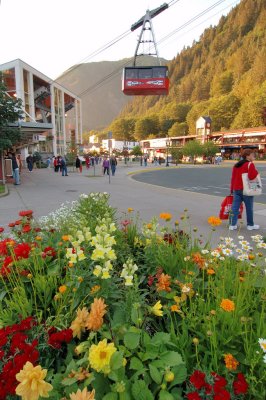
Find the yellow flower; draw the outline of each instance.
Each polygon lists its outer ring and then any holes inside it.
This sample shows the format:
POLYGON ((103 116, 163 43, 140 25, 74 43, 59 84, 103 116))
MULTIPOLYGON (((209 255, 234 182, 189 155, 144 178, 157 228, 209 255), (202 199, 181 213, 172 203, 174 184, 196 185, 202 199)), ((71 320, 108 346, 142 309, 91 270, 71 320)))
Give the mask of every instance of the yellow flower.
POLYGON ((95 392, 94 388, 91 392, 88 392, 86 387, 85 387, 82 392, 80 389, 75 393, 70 394, 70 400, 95 400, 95 392))
POLYGON ((86 325, 88 321, 89 313, 87 308, 85 307, 81 308, 83 309, 78 309, 77 312, 77 316, 70 326, 70 330, 71 328, 73 332, 73 337, 77 336, 80 339, 82 332, 85 332, 86 325))
POLYGON ((104 269, 102 271, 102 279, 109 279, 111 276, 108 270, 104 269))
POLYGON ((36 235, 35 240, 40 241, 42 240, 42 237, 41 236, 37 236, 36 235))
POLYGON ((130 213, 134 211, 134 209, 129 207, 127 211, 129 212, 127 213, 130 213))
POLYGON ((147 229, 152 229, 152 224, 151 223, 147 223, 146 226, 147 229))
POLYGON ((78 280, 80 283, 83 282, 83 278, 79 276, 78 279, 78 280))
POLYGON ((173 304, 175 305, 172 305, 170 309, 171 309, 172 312, 180 312, 180 309, 178 305, 177 304, 173 304))
POLYGON ((208 223, 212 226, 217 226, 221 225, 222 222, 220 218, 219 217, 211 216, 208 219, 208 223))
POLYGON ((35 368, 31 362, 27 361, 23 368, 16 376, 17 381, 20 382, 16 389, 16 394, 22 397, 22 400, 37 400, 41 397, 49 397, 48 392, 52 390, 53 386, 46 382, 44 380, 47 374, 47 370, 43 369, 38 364, 35 368))
POLYGON ((89 360, 91 368, 95 369, 98 372, 102 372, 106 374, 110 373, 110 361, 112 356, 116 351, 116 347, 115 349, 114 343, 107 343, 107 342, 106 338, 98 343, 98 345, 92 345, 89 350, 89 360))
POLYGON ((228 353, 230 354, 225 354, 224 357, 225 364, 227 369, 232 370, 236 370, 238 365, 239 365, 239 362, 234 358, 232 354, 228 353))
POLYGON ((67 286, 65 285, 61 285, 63 286, 60 286, 58 290, 59 290, 60 293, 64 293, 67 289, 67 286))
POLYGON ((225 311, 230 312, 235 310, 235 306, 234 302, 228 299, 223 299, 221 302, 220 307, 225 311))
POLYGON ((151 311, 154 315, 159 316, 161 316, 159 317, 163 316, 162 306, 161 301, 158 301, 152 308, 151 306, 151 311))
POLYGON ((161 213, 159 216, 160 218, 165 220, 166 221, 170 221, 172 218, 172 214, 168 213, 161 213))

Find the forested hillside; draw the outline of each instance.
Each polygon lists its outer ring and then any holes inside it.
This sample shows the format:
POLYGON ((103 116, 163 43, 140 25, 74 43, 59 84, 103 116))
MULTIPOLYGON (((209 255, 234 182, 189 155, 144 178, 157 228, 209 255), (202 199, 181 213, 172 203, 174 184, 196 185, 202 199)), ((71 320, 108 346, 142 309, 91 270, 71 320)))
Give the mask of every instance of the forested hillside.
POLYGON ((195 121, 201 115, 209 115, 213 122, 212 129, 216 131, 221 129, 255 127, 263 125, 263 107, 266 107, 266 0, 242 0, 226 17, 222 17, 218 26, 206 29, 198 42, 194 42, 192 46, 184 49, 176 58, 169 63, 170 91, 169 96, 137 96, 128 104, 124 108, 120 114, 107 129, 112 130, 114 137, 126 139, 134 138, 140 140, 148 137, 173 136, 195 133, 195 121))

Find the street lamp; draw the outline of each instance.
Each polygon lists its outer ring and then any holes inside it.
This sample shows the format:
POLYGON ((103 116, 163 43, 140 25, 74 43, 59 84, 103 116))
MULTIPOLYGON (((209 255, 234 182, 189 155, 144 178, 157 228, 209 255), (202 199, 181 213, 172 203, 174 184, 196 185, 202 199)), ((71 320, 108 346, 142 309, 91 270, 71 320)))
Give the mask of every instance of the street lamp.
POLYGON ((166 141, 166 167, 169 167, 169 153, 168 155, 170 144, 171 146, 171 137, 170 139, 168 135, 166 141))

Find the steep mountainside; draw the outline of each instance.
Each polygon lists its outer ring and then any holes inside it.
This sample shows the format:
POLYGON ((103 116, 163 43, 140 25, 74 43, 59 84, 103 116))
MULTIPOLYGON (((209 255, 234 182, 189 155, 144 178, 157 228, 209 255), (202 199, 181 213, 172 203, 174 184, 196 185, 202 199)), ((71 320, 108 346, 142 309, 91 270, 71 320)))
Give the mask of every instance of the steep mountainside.
POLYGON ((201 115, 209 115, 213 122, 213 130, 259 126, 266 123, 263 119, 263 109, 266 105, 266 0, 242 0, 227 16, 221 18, 218 26, 206 29, 198 42, 194 42, 192 46, 184 49, 176 58, 169 63, 170 79, 170 92, 168 96, 154 97, 155 96, 137 97, 126 105, 118 117, 107 129, 112 129, 115 136, 121 136, 121 132, 127 137, 133 136, 138 139, 154 136, 191 134, 195 133, 195 121, 201 115))

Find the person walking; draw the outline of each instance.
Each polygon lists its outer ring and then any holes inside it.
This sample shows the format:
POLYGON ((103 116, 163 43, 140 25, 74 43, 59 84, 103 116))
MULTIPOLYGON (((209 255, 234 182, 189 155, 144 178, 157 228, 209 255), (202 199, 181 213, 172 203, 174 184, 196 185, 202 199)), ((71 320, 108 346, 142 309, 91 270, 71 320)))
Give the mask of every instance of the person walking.
POLYGON ((76 159, 75 164, 77 170, 81 173, 82 173, 82 165, 81 161, 77 155, 76 159))
POLYGON ((26 159, 27 166, 29 171, 32 172, 33 168, 33 158, 31 154, 30 153, 26 159))
POLYGON ((51 163, 51 159, 49 156, 46 161, 47 167, 49 170, 51 163))
POLYGON ((14 180, 14 185, 20 185, 20 178, 19 171, 19 167, 15 153, 9 153, 8 155, 12 162, 12 172, 14 180))
POLYGON ((104 176, 106 171, 108 176, 109 174, 109 169, 110 165, 109 161, 105 155, 103 161, 102 166, 103 170, 103 174, 104 176))
POLYGON ((233 194, 233 202, 231 211, 230 222, 229 230, 236 230, 240 206, 243 200, 246 209, 247 227, 248 230, 258 230, 260 226, 254 224, 253 216, 253 212, 254 196, 248 196, 243 194, 243 188, 242 173, 248 173, 249 180, 254 180, 258 176, 258 172, 253 162, 255 158, 255 155, 252 149, 245 149, 242 154, 242 159, 235 164, 232 171, 231 184, 231 194, 233 194))
POLYGON ((117 160, 115 156, 111 156, 110 160, 110 164, 112 175, 113 177, 115 174, 115 173, 117 165, 117 160))
POLYGON ((64 157, 60 157, 60 162, 62 174, 62 176, 68 176, 67 165, 66 159, 64 157))

